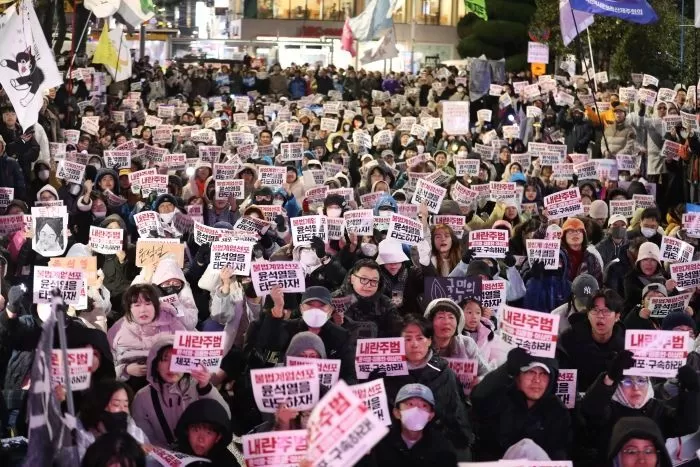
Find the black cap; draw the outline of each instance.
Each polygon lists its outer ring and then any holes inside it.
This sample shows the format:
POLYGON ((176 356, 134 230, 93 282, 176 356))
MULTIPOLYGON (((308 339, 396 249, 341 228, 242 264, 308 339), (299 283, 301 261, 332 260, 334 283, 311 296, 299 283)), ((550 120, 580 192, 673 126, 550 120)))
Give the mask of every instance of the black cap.
POLYGON ((330 291, 326 288, 321 286, 313 286, 306 289, 302 296, 301 305, 310 301, 320 301, 327 305, 331 304, 331 295, 330 291))

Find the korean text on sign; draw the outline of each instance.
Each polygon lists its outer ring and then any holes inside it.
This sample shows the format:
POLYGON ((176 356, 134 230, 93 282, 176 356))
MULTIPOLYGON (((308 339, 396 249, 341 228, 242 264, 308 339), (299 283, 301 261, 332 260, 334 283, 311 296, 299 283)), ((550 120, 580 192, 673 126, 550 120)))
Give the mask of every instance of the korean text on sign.
POLYGON ((474 251, 474 257, 479 258, 504 258, 508 250, 509 232, 501 229, 484 229, 482 230, 474 230, 469 232, 469 248, 474 251))
POLYGON ((251 277, 257 297, 269 294, 273 286, 280 286, 283 292, 303 292, 305 289, 305 276, 300 264, 297 262, 279 261, 264 263, 256 262, 251 264, 251 277))
POLYGON ((457 358, 445 358, 450 368, 454 372, 462 387, 465 395, 469 395, 472 389, 474 380, 477 376, 478 364, 477 360, 473 359, 457 358))
POLYGON ((366 383, 351 386, 354 395, 364 402, 366 408, 373 412, 376 417, 386 425, 391 425, 392 421, 388 407, 388 402, 383 377, 366 383))
POLYGON ((649 301, 647 307, 650 312, 650 317, 655 318, 664 318, 669 312, 684 312, 690 301, 692 294, 688 293, 667 297, 649 297, 649 301))
POLYGON ((583 213, 583 207, 581 201, 581 197, 578 186, 577 187, 562 191, 549 195, 544 198, 544 205, 547 210, 547 215, 549 219, 558 219, 578 215, 583 213))
MULTIPOLYGON (((90 369, 93 362, 93 350, 89 347, 84 348, 67 349, 68 369, 71 382, 71 390, 84 390, 88 389, 90 385, 91 373, 90 369)), ((65 377, 63 362, 63 355, 61 349, 53 349, 51 356, 51 379, 52 385, 61 385, 66 386, 64 381, 65 377)))
POLYGON ((319 386, 317 366, 311 364, 297 366, 279 367, 251 370, 250 374, 255 400, 259 410, 264 413, 274 413, 280 405, 284 404, 288 409, 301 411, 312 409, 319 400, 319 386))
POLYGON ((203 366, 210 372, 215 372, 218 368, 224 353, 225 332, 218 332, 176 331, 173 348, 173 353, 170 368, 172 372, 188 372, 194 369, 199 369, 203 366))
POLYGON ((548 240, 526 239, 527 256, 531 266, 535 260, 541 261, 544 265, 545 269, 550 270, 556 270, 559 266, 559 258, 560 240, 548 240))
POLYGON ((254 244, 251 242, 213 242, 211 248, 211 264, 213 270, 220 270, 226 268, 232 269, 235 275, 249 276, 253 248, 254 244))
POLYGON ((411 203, 418 205, 425 202, 429 212, 436 214, 438 213, 443 199, 444 199, 446 193, 446 189, 423 179, 417 180, 416 188, 411 203))
POLYGON ((506 343, 528 350, 531 355, 541 357, 554 358, 555 355, 560 316, 507 306, 504 305, 500 322, 501 336, 506 343))
POLYGON ((369 375, 373 370, 378 369, 384 372, 389 376, 408 375, 408 370, 405 352, 405 342, 403 338, 380 338, 376 339, 358 339, 356 347, 355 366, 358 379, 367 379, 369 375))
POLYGON ((308 448, 306 430, 287 430, 285 431, 273 431, 262 433, 249 434, 242 437, 243 455, 247 467, 297 467, 304 458, 308 448))
POLYGON ((692 261, 694 262, 680 263, 675 263, 670 265, 671 278, 677 283, 677 287, 680 288, 694 287, 700 285, 700 261, 692 261))
POLYGON ((693 259, 694 247, 690 244, 674 237, 663 236, 660 248, 661 257, 661 261, 686 263, 691 261, 693 259))
POLYGON ((413 245, 417 245, 423 238, 423 225, 418 221, 396 214, 391 213, 389 227, 386 238, 392 238, 406 244, 413 245))
POLYGON ((287 356, 286 362, 288 366, 295 366, 313 364, 317 366, 320 384, 328 388, 332 387, 339 379, 341 360, 337 359, 320 359, 299 357, 287 356))
POLYGON ((77 269, 61 269, 49 267, 34 266, 33 299, 34 303, 51 303, 52 299, 51 292, 55 289, 59 289, 66 303, 72 305, 78 305, 84 292, 85 280, 85 272, 77 269))
POLYGON ((577 376, 577 369, 560 369, 559 372, 555 393, 560 399, 567 409, 573 409, 575 406, 576 398, 577 376))
POLYGON ((624 371, 625 375, 649 376, 666 378, 675 377, 679 368, 685 364, 691 344, 690 335, 684 331, 638 330, 627 329, 625 335, 625 349, 633 352, 635 363, 633 367, 624 371))
POLYGON ((506 300, 506 282, 502 280, 488 280, 482 281, 481 288, 481 303, 483 308, 490 308, 495 311, 499 309, 501 305, 505 304, 506 300))

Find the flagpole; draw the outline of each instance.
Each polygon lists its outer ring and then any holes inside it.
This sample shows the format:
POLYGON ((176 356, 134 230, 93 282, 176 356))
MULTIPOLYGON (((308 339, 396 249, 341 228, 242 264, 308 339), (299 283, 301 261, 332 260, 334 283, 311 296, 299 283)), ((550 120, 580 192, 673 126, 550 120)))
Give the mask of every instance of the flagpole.
MULTIPOLYGON (((82 41, 89 26, 89 22, 93 13, 89 10, 89 14, 86 20, 86 22, 82 32, 79 40, 77 43, 78 47, 82 41)), ((72 56, 69 68, 68 69, 68 79, 70 79, 70 75, 72 70, 77 53, 77 48, 76 50, 72 56)))
MULTIPOLYGON (((579 31, 578 26, 573 8, 570 7, 570 9, 576 33, 576 37, 577 47, 579 54, 579 59, 583 63, 583 52, 581 43, 581 39, 579 35, 579 31)), ((607 151, 609 148, 608 143, 605 134, 605 129, 604 122, 601 121, 600 113, 597 104, 595 94, 594 96, 593 103, 598 119, 601 124, 602 134, 602 138, 605 144, 607 151)), ((590 75, 590 67, 586 67, 586 74, 589 81, 591 80, 590 75)), ((593 65, 593 58, 591 55, 591 68, 593 65)), ((594 90, 596 89, 594 82, 594 90)))
POLYGON ((593 72, 594 80, 593 78, 594 88, 597 93, 597 83, 595 79, 595 72, 594 59, 593 55, 591 42, 589 28, 586 29, 587 35, 587 39, 589 51, 589 54, 591 62, 591 67, 593 72))
POLYGON ((118 73, 119 69, 120 55, 121 47, 123 40, 123 29, 121 30, 119 46, 117 52, 117 61, 114 79, 116 83, 117 81, 118 73))
POLYGON ((66 310, 66 306, 59 290, 55 288, 52 293, 53 296, 51 304, 54 313, 56 317, 56 322, 61 350, 62 355, 64 384, 66 393, 66 401, 69 415, 75 416, 75 408, 71 384, 70 373, 68 362, 67 345, 67 339, 66 335, 64 314, 66 310))

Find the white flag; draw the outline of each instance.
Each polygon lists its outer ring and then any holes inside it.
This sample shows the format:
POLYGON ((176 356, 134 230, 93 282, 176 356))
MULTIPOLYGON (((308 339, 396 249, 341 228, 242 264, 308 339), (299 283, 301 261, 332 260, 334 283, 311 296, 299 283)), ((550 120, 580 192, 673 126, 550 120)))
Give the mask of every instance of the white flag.
POLYGON ((394 29, 390 29, 384 34, 375 48, 366 51, 360 61, 364 65, 371 62, 390 59, 397 57, 399 52, 396 46, 396 41, 394 29))
POLYGON ((123 36, 123 29, 121 25, 119 25, 109 32, 109 38, 112 45, 118 52, 118 58, 119 68, 117 69, 105 64, 105 67, 109 73, 113 76, 115 82, 126 80, 130 78, 132 73, 132 58, 125 39, 123 36))
POLYGON ((700 28, 700 0, 695 0, 695 18, 694 25, 696 28, 700 28))
POLYGON ((23 0, 19 6, 19 10, 10 7, 0 19, 0 41, 3 45, 0 55, 0 83, 7 94, 16 112, 20 124, 25 131, 37 122, 39 111, 43 103, 43 90, 59 86, 63 83, 52 52, 47 43, 41 27, 30 0, 23 0))

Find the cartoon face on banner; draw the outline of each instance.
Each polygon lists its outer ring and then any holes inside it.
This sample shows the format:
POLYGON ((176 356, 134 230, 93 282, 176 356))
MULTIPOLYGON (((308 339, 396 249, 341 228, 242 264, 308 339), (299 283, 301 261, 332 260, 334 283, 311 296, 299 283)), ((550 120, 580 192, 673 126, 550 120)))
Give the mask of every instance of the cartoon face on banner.
POLYGON ((8 68, 16 72, 17 76, 10 80, 11 86, 17 91, 27 91, 20 100, 21 106, 26 107, 31 103, 44 80, 44 75, 41 69, 37 65, 35 57, 30 46, 28 48, 16 54, 15 60, 8 60, 4 59, 0 61, 0 66, 8 68))
POLYGON ((88 10, 92 11, 97 18, 105 18, 110 16, 117 12, 121 4, 121 0, 85 0, 84 5, 88 10))

